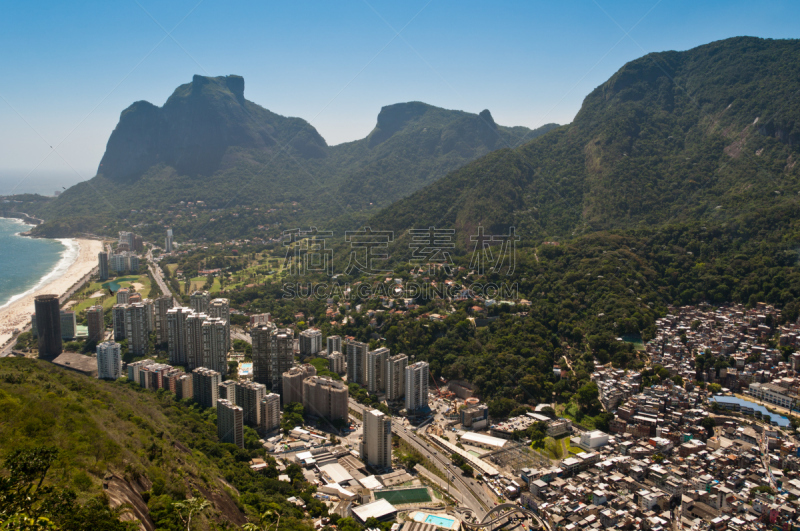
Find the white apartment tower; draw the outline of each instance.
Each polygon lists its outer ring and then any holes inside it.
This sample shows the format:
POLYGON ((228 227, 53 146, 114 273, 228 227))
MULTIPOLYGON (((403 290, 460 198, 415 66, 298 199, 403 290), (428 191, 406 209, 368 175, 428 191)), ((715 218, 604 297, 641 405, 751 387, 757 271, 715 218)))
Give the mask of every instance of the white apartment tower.
POLYGON ((408 412, 413 412, 428 407, 429 369, 429 363, 420 361, 406 367, 405 372, 405 407, 408 412))
POLYGON ((322 350, 322 333, 319 329, 311 328, 301 332, 299 335, 299 348, 301 357, 313 356, 322 350))
POLYGON ((380 411, 376 410, 371 410, 364 413, 364 428, 361 447, 361 459, 366 463, 378 469, 385 469, 391 467, 391 457, 392 453, 391 438, 391 418, 380 411))
POLYGON ((404 397, 405 393, 405 373, 408 362, 408 357, 404 354, 397 354, 397 355, 389 357, 386 363, 386 385, 385 390, 386 400, 391 401, 397 401, 404 397))
POLYGON ((259 428, 262 433, 267 433, 280 427, 281 418, 280 413, 280 395, 273 393, 268 393, 261 399, 260 410, 260 424, 259 428))
POLYGON ((96 348, 98 372, 98 378, 103 379, 116 379, 120 378, 122 369, 121 348, 118 343, 111 341, 99 343, 96 348))

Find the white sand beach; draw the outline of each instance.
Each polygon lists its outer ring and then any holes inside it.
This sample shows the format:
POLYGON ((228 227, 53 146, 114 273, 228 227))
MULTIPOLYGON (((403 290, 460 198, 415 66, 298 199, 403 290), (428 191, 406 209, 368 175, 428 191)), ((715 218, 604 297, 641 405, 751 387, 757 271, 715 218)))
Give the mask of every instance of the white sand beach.
POLYGON ((97 265, 97 255, 103 248, 103 243, 96 240, 80 239, 76 241, 79 247, 77 258, 69 267, 64 274, 56 278, 32 292, 5 307, 0 309, 0 347, 4 346, 12 337, 15 329, 21 330, 30 324, 30 317, 34 310, 34 297, 41 294, 56 294, 60 296, 66 293, 79 281, 97 265))

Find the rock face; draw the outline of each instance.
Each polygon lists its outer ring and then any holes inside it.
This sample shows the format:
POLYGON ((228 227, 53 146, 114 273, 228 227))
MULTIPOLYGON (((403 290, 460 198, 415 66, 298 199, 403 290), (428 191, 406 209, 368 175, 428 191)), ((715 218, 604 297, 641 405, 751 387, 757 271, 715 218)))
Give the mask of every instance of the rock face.
POLYGON ((236 157, 235 148, 270 152, 287 143, 295 156, 310 158, 326 157, 328 147, 324 140, 312 126, 302 119, 282 117, 244 99, 244 79, 240 76, 206 77, 195 75, 191 83, 179 86, 161 108, 143 100, 136 102, 122 112, 119 122, 109 139, 105 153, 97 173, 116 180, 135 179, 154 165, 163 164, 174 168, 183 175, 210 175, 223 167, 236 157))

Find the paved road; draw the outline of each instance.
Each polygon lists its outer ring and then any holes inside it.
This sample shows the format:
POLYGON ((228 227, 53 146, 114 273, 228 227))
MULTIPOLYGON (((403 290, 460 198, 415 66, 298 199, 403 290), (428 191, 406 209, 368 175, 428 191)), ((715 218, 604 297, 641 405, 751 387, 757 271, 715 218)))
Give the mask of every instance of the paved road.
MULTIPOLYGON (((163 295, 172 294, 171 291, 163 279, 163 273, 160 267, 156 266, 152 256, 152 250, 149 250, 147 256, 149 262, 148 266, 152 276, 156 281, 163 295)), ((182 302, 173 297, 173 305, 177 307, 182 305, 182 302)))
MULTIPOLYGON (((392 432, 400 437, 425 456, 442 471, 449 476, 450 480, 458 489, 463 496, 464 504, 474 512, 480 519, 496 503, 492 501, 476 480, 465 478, 460 469, 452 464, 448 456, 432 445, 420 439, 414 431, 399 423, 393 423, 392 432)), ((363 415, 365 407, 350 398, 349 407, 363 415)))

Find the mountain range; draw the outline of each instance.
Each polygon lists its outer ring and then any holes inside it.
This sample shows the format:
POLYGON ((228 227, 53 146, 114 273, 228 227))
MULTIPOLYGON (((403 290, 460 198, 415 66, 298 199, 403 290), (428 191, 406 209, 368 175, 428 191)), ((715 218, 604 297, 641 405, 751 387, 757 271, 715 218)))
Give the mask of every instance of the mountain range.
POLYGON ((447 226, 469 236, 479 224, 494 232, 505 232, 513 225, 525 241, 564 240, 601 230, 651 228, 679 223, 723 224, 760 211, 764 215, 797 207, 800 190, 800 166, 796 165, 800 143, 800 40, 770 40, 754 38, 732 38, 682 52, 651 53, 627 64, 587 96, 573 122, 514 149, 500 149, 467 165, 378 213, 369 224, 402 232, 415 226, 447 226))
MULTIPOLYGON (((82 231, 122 230, 131 210, 160 213, 183 201, 203 200, 212 209, 251 207, 273 212, 265 223, 279 228, 302 224, 352 228, 366 224, 403 234, 413 227, 439 226, 457 229, 462 249, 479 225, 496 234, 514 226, 526 245, 547 240, 563 240, 603 230, 650 229, 677 223, 724 224, 750 215, 784 217, 797 207, 800 133, 800 41, 736 37, 684 51, 652 53, 628 63, 587 96, 571 125, 547 125, 535 130, 497 126, 488 110, 477 114, 446 110, 414 101, 383 107, 372 132, 361 140, 329 147, 315 129, 302 119, 281 117, 245 99, 243 78, 236 76, 209 78, 199 76, 178 88, 162 107, 139 101, 124 111, 111 137, 97 176, 33 211, 48 222, 37 230, 40 234, 67 235, 82 231)), ((262 218, 244 216, 230 219, 208 237, 246 235, 262 218)))
POLYGON ((210 77, 194 76, 192 82, 178 87, 161 108, 142 100, 125 109, 110 137, 95 178, 72 187, 38 213, 46 220, 57 222, 41 228, 57 232, 96 231, 110 219, 128 216, 131 210, 167 210, 182 201, 203 201, 211 210, 249 206, 266 210, 291 204, 292 215, 288 219, 314 219, 317 223, 385 206, 433 182, 461 166, 499 148, 514 146, 557 127, 553 123, 534 130, 497 125, 487 109, 478 114, 443 109, 419 102, 392 104, 380 110, 375 128, 363 139, 330 147, 312 125, 299 118, 287 118, 271 112, 244 98, 244 79, 239 76, 210 77))

